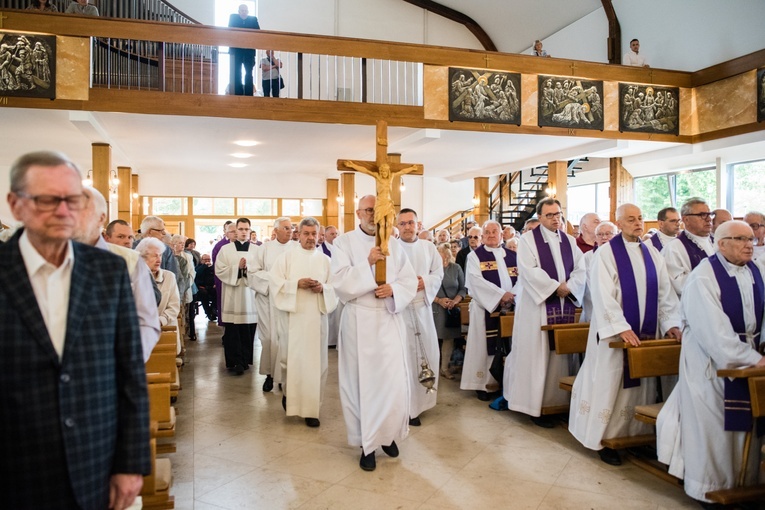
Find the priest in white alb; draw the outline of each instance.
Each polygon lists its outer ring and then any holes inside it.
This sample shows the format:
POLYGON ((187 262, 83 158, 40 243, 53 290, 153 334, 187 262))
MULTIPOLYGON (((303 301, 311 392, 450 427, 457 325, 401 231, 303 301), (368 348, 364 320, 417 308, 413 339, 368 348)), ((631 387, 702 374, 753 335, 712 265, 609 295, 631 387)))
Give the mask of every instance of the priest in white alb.
POLYGON ((255 263, 253 269, 252 287, 256 292, 256 303, 258 315, 260 320, 258 334, 262 348, 259 369, 259 373, 267 376, 262 388, 264 392, 272 391, 274 382, 278 383, 282 382, 278 351, 279 347, 278 331, 284 331, 285 324, 278 325, 273 321, 272 313, 274 306, 269 290, 270 284, 269 272, 276 259, 283 253, 293 248, 297 244, 291 240, 292 232, 292 223, 288 217, 279 217, 274 222, 274 239, 257 247, 255 263))
POLYGON ((741 221, 728 221, 718 227, 714 236, 718 252, 702 261, 687 279, 681 302, 685 325, 678 383, 671 398, 677 398, 677 404, 668 409, 669 403, 659 413, 658 440, 659 446, 674 445, 675 451, 666 456, 660 449, 660 460, 666 462, 671 456, 670 473, 684 479, 684 490, 691 498, 707 503, 706 492, 736 487, 742 468, 746 432, 752 432, 745 485, 756 483, 765 423, 753 421, 747 382, 742 379, 733 380, 717 377, 716 370, 756 366, 765 368, 765 358, 759 353, 763 343, 761 337, 765 299, 763 267, 753 263, 753 232, 749 225, 741 221), (665 437, 663 422, 674 421, 679 410, 679 438, 665 437))
POLYGON ((623 204, 616 210, 616 220, 621 233, 596 251, 591 270, 590 281, 593 307, 585 359, 573 385, 569 417, 569 432, 587 448, 598 451, 602 461, 612 465, 622 464, 618 452, 601 445, 603 439, 650 434, 653 427, 633 419, 635 406, 653 404, 656 400, 655 378, 632 379, 627 368, 625 350, 609 348, 609 342, 623 341, 631 345, 640 345, 640 340, 657 338, 665 335, 680 340, 681 319, 678 300, 672 288, 663 259, 654 247, 640 240, 645 228, 640 208, 632 204, 623 204))
POLYGON ((693 198, 684 203, 681 208, 681 215, 685 230, 678 235, 676 239, 666 243, 661 252, 665 260, 669 276, 676 294, 681 297, 686 280, 690 273, 701 261, 714 253, 714 249, 711 235, 714 215, 705 201, 697 198, 693 198))
POLYGON ((433 387, 437 389, 439 372, 437 368, 439 357, 438 339, 433 316, 432 304, 440 288, 443 277, 443 263, 434 243, 419 239, 417 235, 417 214, 413 209, 403 208, 398 215, 397 223, 400 235, 401 245, 418 278, 417 293, 408 308, 403 314, 407 330, 408 370, 410 390, 410 415, 409 426, 421 426, 420 414, 436 405, 437 391, 427 393, 425 387, 420 384, 418 376, 422 369, 423 356, 435 374, 436 380, 433 387))
POLYGON ((469 307, 470 318, 460 390, 475 390, 478 398, 483 401, 491 400, 487 391, 487 385, 497 385, 503 381, 496 381, 490 373, 490 369, 495 353, 497 343, 500 339, 500 318, 497 312, 511 309, 517 293, 515 286, 518 274, 516 259, 516 253, 504 247, 501 236, 502 230, 500 224, 491 220, 485 223, 482 230, 483 243, 467 255, 465 284, 472 298, 469 307))
POLYGON ((560 203, 557 199, 549 198, 537 203, 537 215, 540 221, 540 226, 522 235, 518 248, 518 267, 519 283, 522 289, 516 304, 512 351, 507 358, 505 373, 504 395, 508 402, 508 409, 528 414, 534 423, 541 427, 550 428, 555 425, 549 415, 542 415, 542 407, 554 408, 568 405, 569 394, 559 388, 559 379, 569 375, 569 360, 567 356, 557 355, 549 341, 547 333, 541 330, 542 325, 574 323, 576 307, 580 306, 584 295, 586 275, 582 252, 577 248, 575 239, 559 229, 564 225, 560 203))
POLYGON ((252 270, 255 264, 256 246, 250 243, 250 221, 246 218, 239 218, 236 222, 236 237, 234 241, 223 246, 218 253, 215 266, 215 273, 222 285, 221 315, 225 330, 223 339, 226 367, 241 376, 253 362, 253 347, 258 319, 255 303, 255 293, 251 287, 253 275, 252 270))
POLYGON ((330 282, 339 298, 344 304, 338 343, 338 361, 340 396, 349 444, 363 447, 359 466, 367 472, 376 469, 375 451, 380 445, 385 453, 392 457, 399 456, 396 441, 404 439, 408 434, 409 406, 409 390, 406 329, 402 315, 417 293, 417 277, 398 240, 390 238, 388 246, 391 255, 384 257, 379 246, 375 246, 375 195, 361 197, 356 213, 360 223, 358 228, 335 239, 331 263, 332 276, 330 282), (378 285, 375 280, 375 263, 384 259, 387 265, 386 283, 378 285))
POLYGON ((609 221, 605 221, 598 224, 595 230, 595 234, 596 244, 593 250, 586 252, 583 257, 587 276, 585 292, 582 305, 582 311, 579 322, 585 322, 589 323, 591 319, 593 306, 591 292, 592 286, 591 279, 593 263, 597 251, 599 247, 609 242, 618 233, 617 226, 609 221))
POLYGON ((270 291, 275 307, 273 311, 277 323, 286 322, 286 334, 280 336, 280 360, 284 394, 283 401, 287 416, 302 416, 309 427, 318 427, 320 408, 326 384, 328 365, 328 315, 336 308, 337 300, 333 288, 328 284, 330 275, 330 259, 321 251, 316 249, 319 224, 315 218, 303 218, 299 225, 299 246, 285 252, 277 258, 270 271, 270 291))

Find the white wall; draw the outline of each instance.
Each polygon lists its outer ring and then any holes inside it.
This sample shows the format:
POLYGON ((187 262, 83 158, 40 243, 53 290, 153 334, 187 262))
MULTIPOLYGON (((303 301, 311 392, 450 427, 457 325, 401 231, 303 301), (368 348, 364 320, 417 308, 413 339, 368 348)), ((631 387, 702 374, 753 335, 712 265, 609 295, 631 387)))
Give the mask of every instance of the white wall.
MULTIPOLYGON (((608 63, 607 51, 608 24, 605 12, 600 8, 561 30, 542 40, 543 47, 552 57, 608 63)), ((531 54, 532 46, 523 51, 524 54, 531 54)))
POLYGON ((169 3, 188 16, 205 25, 214 25, 215 0, 168 0, 169 3))

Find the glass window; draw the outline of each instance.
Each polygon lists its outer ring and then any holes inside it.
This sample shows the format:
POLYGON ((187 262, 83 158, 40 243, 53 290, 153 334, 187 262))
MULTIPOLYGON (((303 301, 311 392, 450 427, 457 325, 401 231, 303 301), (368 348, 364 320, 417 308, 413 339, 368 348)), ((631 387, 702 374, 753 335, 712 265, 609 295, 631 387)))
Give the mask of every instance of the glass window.
POLYGON ((302 202, 303 208, 303 212, 302 216, 306 216, 319 217, 323 214, 323 200, 319 199, 303 199, 302 202))
POLYGON ((217 215, 230 216, 234 215, 235 206, 234 205, 234 198, 214 198, 213 201, 213 214, 217 215))
POLYGON ((733 165, 733 198, 732 211, 734 217, 743 217, 748 211, 762 211, 764 208, 762 204, 762 191, 765 186, 765 160, 755 161, 733 165))
POLYGON ((192 206, 193 214, 196 215, 213 215, 213 198, 194 198, 192 206))
POLYGON ((242 216, 276 216, 276 199, 262 199, 246 198, 238 200, 238 214, 242 216))
POLYGON ((665 175, 660 175, 656 176, 634 179, 635 204, 641 209, 644 218, 649 219, 656 218, 658 211, 665 207, 669 206, 672 202, 670 197, 669 176, 665 175))
POLYGON ((577 226, 580 220, 583 215, 593 211, 593 206, 596 202, 596 184, 568 187, 567 198, 568 221, 577 226))
POLYGON ((596 211, 601 220, 606 222, 610 217, 610 206, 611 206, 609 193, 610 183, 598 183, 596 191, 596 211))
POLYGON ((157 216, 168 215, 187 215, 187 199, 179 197, 152 197, 152 214, 157 216))
POLYGON ((300 203, 301 201, 297 199, 282 199, 282 216, 292 216, 297 217, 301 216, 300 203))
POLYGON ((705 169, 701 170, 681 173, 675 175, 675 186, 676 192, 675 203, 678 207, 691 198, 698 197, 703 199, 709 204, 711 209, 715 209, 717 188, 716 181, 716 173, 715 169, 705 169))

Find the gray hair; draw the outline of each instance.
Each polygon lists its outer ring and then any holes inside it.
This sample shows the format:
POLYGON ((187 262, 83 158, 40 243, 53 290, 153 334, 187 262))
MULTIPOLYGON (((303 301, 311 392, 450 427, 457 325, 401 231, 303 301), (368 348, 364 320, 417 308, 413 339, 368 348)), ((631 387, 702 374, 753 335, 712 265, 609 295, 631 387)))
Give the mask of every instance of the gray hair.
POLYGON ((484 222, 482 226, 482 230, 486 230, 487 226, 493 224, 497 226, 500 233, 503 229, 502 225, 497 221, 493 220, 488 220, 484 222))
POLYGON ((750 215, 754 215, 759 216, 760 220, 760 222, 765 222, 765 214, 764 216, 761 212, 755 211, 748 211, 745 215, 745 217, 750 215))
POLYGON ((735 226, 740 226, 745 227, 751 232, 751 228, 746 222, 739 220, 730 220, 719 225, 715 233, 715 247, 719 252, 720 246, 720 242, 725 238, 730 236, 731 232, 735 226))
POLYGON ((609 221, 603 221, 595 228, 595 232, 596 234, 600 232, 603 228, 608 227, 609 227, 613 228, 614 232, 618 234, 618 229, 616 225, 613 223, 609 221))
POLYGON ((185 236, 183 236, 179 234, 173 234, 170 238, 170 244, 174 244, 178 242, 185 242, 185 236))
POLYGON ((143 258, 148 254, 151 249, 156 249, 160 255, 164 253, 166 246, 162 242, 155 238, 148 237, 141 240, 135 248, 135 249, 143 258))
POLYGON ((283 216, 274 220, 273 227, 274 228, 278 228, 280 223, 284 222, 286 221, 291 223, 291 219, 289 217, 283 216))
POLYGON ((105 199, 101 192, 95 188, 91 186, 83 186, 83 192, 89 199, 93 201, 94 207, 94 211, 96 216, 107 213, 107 204, 105 199))
POLYGON ((706 201, 697 197, 695 197, 690 199, 683 204, 681 208, 681 216, 685 216, 691 213, 692 207, 699 204, 708 205, 706 201))
POLYGON ((157 225, 164 222, 162 219, 156 216, 146 216, 142 221, 140 227, 141 233, 145 235, 148 230, 153 228, 157 225))
POLYGON ((62 153, 53 151, 38 151, 25 154, 18 158, 11 167, 10 172, 10 191, 14 193, 24 192, 27 184, 26 179, 28 171, 31 166, 54 167, 64 165, 76 172, 78 178, 82 178, 80 172, 75 163, 62 153))
POLYGON ((301 231, 304 226, 309 227, 321 227, 320 223, 315 218, 311 217, 304 217, 300 222, 298 226, 298 230, 301 231))

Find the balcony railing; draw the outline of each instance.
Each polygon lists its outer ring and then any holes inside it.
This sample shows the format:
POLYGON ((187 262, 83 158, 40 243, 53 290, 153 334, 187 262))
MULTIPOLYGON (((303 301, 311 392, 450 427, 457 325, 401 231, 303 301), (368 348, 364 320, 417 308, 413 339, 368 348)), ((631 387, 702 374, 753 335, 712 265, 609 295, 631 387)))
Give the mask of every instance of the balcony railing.
MULTIPOLYGON (((88 2, 97 7, 102 17, 120 18, 186 24, 198 24, 200 23, 187 15, 165 0, 91 0, 88 2)), ((30 4, 30 0, 0 0, 0 9, 26 9, 30 4)), ((56 5, 60 13, 64 12, 69 4, 75 0, 54 0, 50 2, 56 5)))

